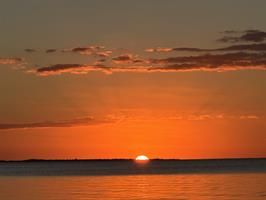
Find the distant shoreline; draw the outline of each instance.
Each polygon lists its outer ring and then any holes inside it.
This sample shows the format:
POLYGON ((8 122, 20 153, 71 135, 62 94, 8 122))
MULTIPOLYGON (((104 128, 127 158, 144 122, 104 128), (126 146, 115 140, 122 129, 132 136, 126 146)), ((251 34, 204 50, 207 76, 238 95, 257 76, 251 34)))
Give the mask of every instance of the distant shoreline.
MULTIPOLYGON (((17 160, 0 160, 0 162, 67 162, 84 161, 88 162, 103 161, 101 162, 108 161, 133 161, 136 159, 117 158, 113 158, 115 159, 35 159, 17 160)), ((164 159, 158 158, 150 159, 150 161, 206 161, 225 160, 262 160, 266 159, 266 157, 262 157, 258 158, 212 158, 194 159, 164 159)))

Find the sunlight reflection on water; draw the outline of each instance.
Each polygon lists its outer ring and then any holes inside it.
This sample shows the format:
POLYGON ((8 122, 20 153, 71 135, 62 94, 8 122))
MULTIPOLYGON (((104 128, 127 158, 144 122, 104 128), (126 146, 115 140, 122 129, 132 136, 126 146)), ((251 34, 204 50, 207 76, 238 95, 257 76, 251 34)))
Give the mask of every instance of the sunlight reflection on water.
POLYGON ((138 199, 142 200, 151 199, 173 199, 177 200, 194 199, 204 200, 209 199, 222 199, 220 200, 231 199, 240 200, 244 199, 261 200, 266 198, 266 173, 242 174, 198 174, 176 175, 139 175, 117 176, 67 176, 29 177, 0 177, 0 199, 7 200, 48 200, 71 199, 76 200, 83 199, 106 199, 110 200, 119 199, 125 199, 129 200, 138 199))

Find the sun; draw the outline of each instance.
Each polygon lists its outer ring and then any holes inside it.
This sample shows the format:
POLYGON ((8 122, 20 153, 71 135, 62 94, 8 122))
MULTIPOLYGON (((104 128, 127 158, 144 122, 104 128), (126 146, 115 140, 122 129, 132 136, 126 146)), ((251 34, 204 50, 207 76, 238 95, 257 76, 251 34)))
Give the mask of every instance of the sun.
POLYGON ((150 159, 146 156, 144 155, 140 155, 136 157, 135 160, 138 161, 147 161, 150 159))

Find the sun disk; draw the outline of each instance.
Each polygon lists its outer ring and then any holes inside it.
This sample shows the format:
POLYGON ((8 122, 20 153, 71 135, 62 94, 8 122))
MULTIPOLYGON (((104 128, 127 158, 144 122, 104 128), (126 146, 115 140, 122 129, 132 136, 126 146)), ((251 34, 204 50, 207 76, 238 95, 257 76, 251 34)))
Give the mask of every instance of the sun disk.
POLYGON ((136 157, 135 160, 138 161, 147 161, 150 159, 146 156, 144 155, 140 155, 136 157))

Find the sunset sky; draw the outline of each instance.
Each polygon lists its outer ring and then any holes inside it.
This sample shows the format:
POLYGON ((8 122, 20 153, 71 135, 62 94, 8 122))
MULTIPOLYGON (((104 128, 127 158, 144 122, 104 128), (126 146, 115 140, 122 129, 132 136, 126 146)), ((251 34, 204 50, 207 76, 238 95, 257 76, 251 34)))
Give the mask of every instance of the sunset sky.
POLYGON ((2 0, 0 7, 0 160, 15 160, 35 158, 48 159, 57 159, 134 158, 138 155, 143 154, 151 158, 205 158, 266 157, 266 0, 224 0, 220 1, 206 0, 195 1, 191 0, 63 0, 30 0, 26 1, 14 0, 2 0))

